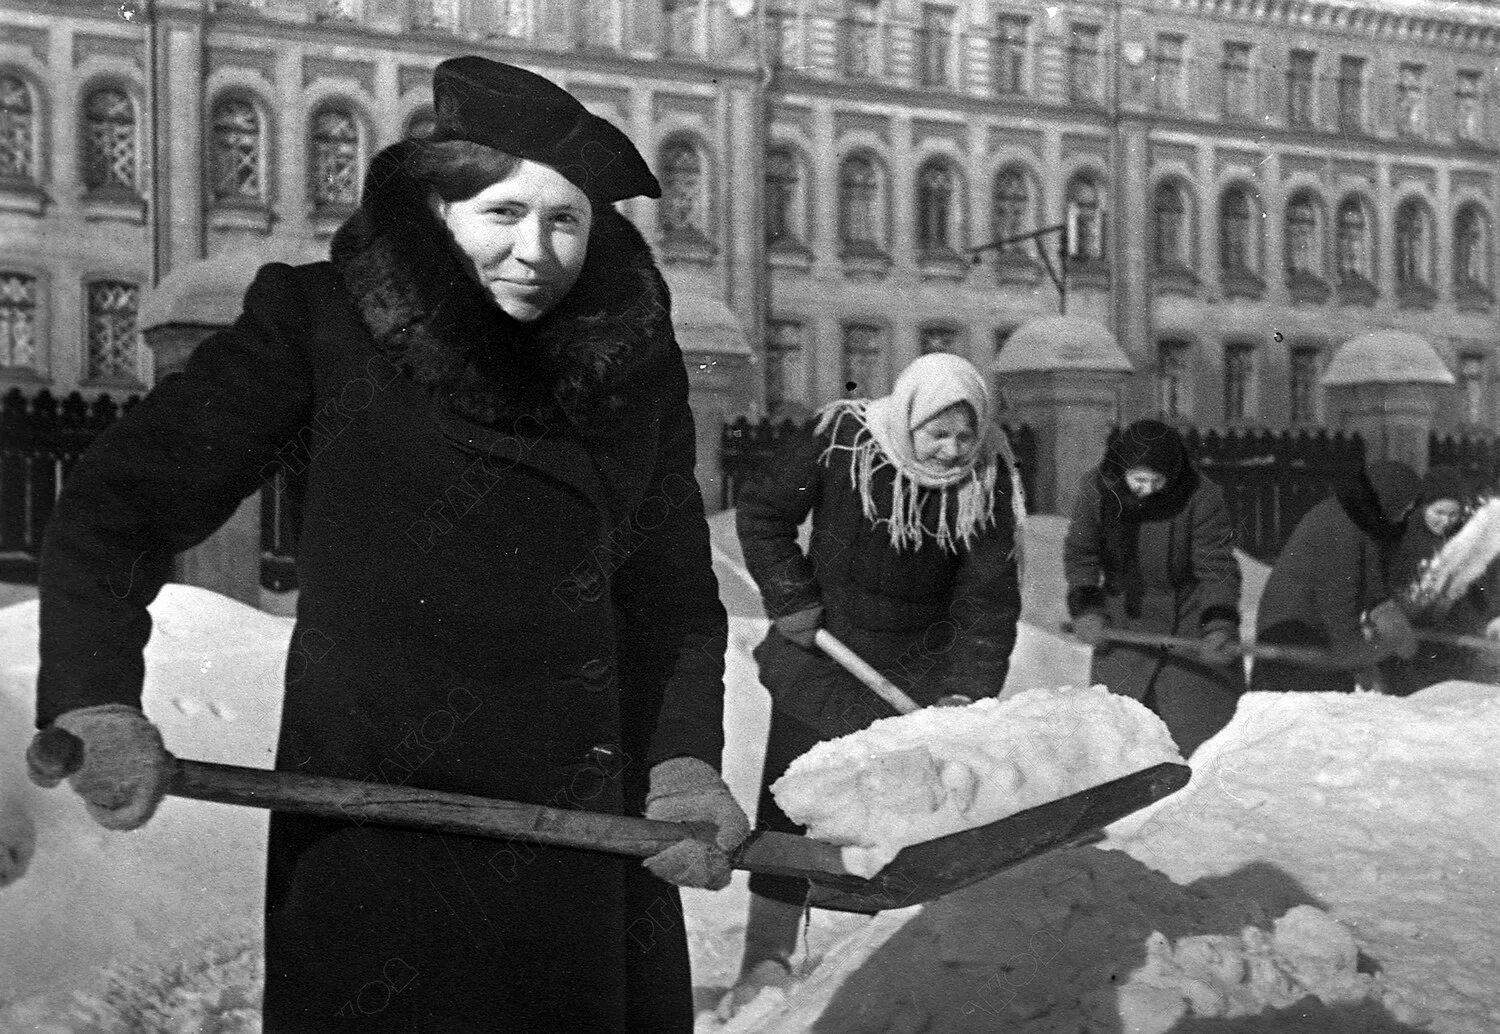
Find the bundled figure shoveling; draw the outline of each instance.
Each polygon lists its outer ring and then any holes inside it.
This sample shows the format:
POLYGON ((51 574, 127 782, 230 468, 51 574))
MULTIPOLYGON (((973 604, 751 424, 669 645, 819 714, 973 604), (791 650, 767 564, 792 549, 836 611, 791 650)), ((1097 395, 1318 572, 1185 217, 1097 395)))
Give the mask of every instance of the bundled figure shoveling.
MULTIPOLYGON (((852 733, 896 712, 815 644, 823 627, 923 706, 947 696, 975 699, 999 694, 1006 678, 1021 605, 1016 547, 1023 500, 1005 434, 994 424, 989 389, 982 374, 960 356, 938 353, 919 357, 902 372, 889 396, 843 400, 823 408, 813 433, 795 439, 738 495, 737 530, 748 567, 774 626, 755 652, 761 680, 772 696, 772 714, 756 816, 757 829, 801 833, 803 827, 783 813, 770 788, 793 761, 821 741, 852 733), (806 553, 798 544, 798 528, 811 515, 811 533, 806 553)), ((763 985, 788 981, 807 889, 803 880, 753 876, 744 958, 734 1000, 748 1001, 763 985)))

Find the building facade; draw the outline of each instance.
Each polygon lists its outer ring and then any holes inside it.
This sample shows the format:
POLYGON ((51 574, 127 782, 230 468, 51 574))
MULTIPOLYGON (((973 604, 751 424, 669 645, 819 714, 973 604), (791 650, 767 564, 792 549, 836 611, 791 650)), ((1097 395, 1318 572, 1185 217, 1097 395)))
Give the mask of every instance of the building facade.
POLYGON ((737 326, 752 345, 745 409, 792 414, 844 393, 877 393, 921 351, 955 350, 987 367, 1014 327, 1060 307, 1052 271, 1066 259, 1067 311, 1109 325, 1135 367, 1121 393, 1121 416, 1161 413, 1203 426, 1318 426, 1324 418, 1319 373, 1339 344, 1372 328, 1412 329, 1432 342, 1459 381, 1439 416, 1442 430, 1491 431, 1500 426, 1494 260, 1500 130, 1495 115, 1500 12, 1476 3, 1359 4, 1201 0, 1033 5, 992 0, 779 0, 158 0, 111 7, 74 0, 9 0, 0 15, 0 387, 136 392, 153 377, 136 325, 143 302, 176 272, 227 254, 316 255, 358 200, 362 167, 378 148, 431 127, 430 70, 447 55, 478 51, 549 75, 627 131, 657 169, 666 196, 622 206, 657 246, 695 373, 711 379, 737 326), (998 240, 1058 226, 1033 240, 975 250, 998 240))

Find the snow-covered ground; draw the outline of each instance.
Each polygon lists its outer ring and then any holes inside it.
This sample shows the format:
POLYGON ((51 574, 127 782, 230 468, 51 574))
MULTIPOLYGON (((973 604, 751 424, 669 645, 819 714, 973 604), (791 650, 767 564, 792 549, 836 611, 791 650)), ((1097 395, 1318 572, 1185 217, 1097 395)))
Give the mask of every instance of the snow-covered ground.
MULTIPOLYGON (((1367 696, 1247 697, 1232 725, 1198 752, 1189 788, 1115 827, 1103 845, 1050 856, 929 906, 865 917, 814 912, 802 980, 789 994, 770 991, 726 1027, 704 1013, 700 1031, 1140 1031, 1388 1031, 1491 1032, 1500 1030, 1500 758, 1500 705, 1496 688, 1449 684, 1404 700, 1367 696), (1316 905, 1352 935, 1360 970, 1327 1005, 1310 1000, 1253 1018, 1207 1018, 1216 1001, 1246 1000, 1194 976, 1194 958, 1275 985, 1272 1003, 1320 984, 1287 961, 1312 943, 1338 954, 1338 929, 1301 910, 1272 938, 1273 922, 1298 905, 1316 905), (1190 1000, 1200 1014, 1159 1023, 1190 1000)), ((0 610, 0 1031, 33 1034, 125 1030, 198 1031, 208 1015, 225 1031, 253 1031, 265 816, 257 811, 171 799, 146 829, 121 835, 93 827, 72 794, 30 787, 20 761, 32 724, 36 606, 22 601, 0 610)), ((265 766, 271 757, 282 661, 291 623, 191 587, 171 586, 152 608, 158 627, 148 651, 147 708, 175 752, 204 760, 265 766)), ((743 803, 753 803, 769 706, 749 653, 767 627, 754 590, 743 575, 729 514, 713 518, 716 567, 731 618, 726 707, 726 778, 743 803)), ((1059 518, 1030 521, 1024 623, 1006 692, 1085 681, 1088 650, 1055 633, 1062 616, 1059 518)), ((685 892, 699 1003, 710 1009, 737 969, 747 891, 742 873, 726 892, 685 892)), ((1245 563, 1247 615, 1265 579, 1263 566, 1245 563)))

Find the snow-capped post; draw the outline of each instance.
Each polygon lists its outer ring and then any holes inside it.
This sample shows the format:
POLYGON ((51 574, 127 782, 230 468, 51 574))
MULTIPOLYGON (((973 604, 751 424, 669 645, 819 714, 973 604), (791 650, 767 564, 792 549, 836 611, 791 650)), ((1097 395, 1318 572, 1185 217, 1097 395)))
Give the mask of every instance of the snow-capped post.
POLYGON ((672 321, 687 367, 696 437, 696 475, 707 511, 715 512, 721 497, 722 467, 720 452, 723 425, 729 416, 747 411, 755 394, 751 382, 752 353, 743 325, 726 303, 713 295, 673 286, 672 321))
POLYGON ((1006 419, 1031 425, 1037 437, 1036 512, 1070 514, 1080 483, 1102 454, 1110 426, 1118 421, 1119 387, 1134 368, 1110 331, 1097 321, 1075 316, 1047 315, 1027 322, 1011 334, 990 368, 1008 405, 1006 419))
MULTIPOLYGON (((178 266, 144 297, 138 325, 153 357, 153 380, 157 382, 183 369, 194 349, 211 334, 234 323, 240 312, 242 299, 260 266, 270 261, 301 262, 317 261, 324 256, 299 243, 286 243, 238 251, 178 266)), ((205 588, 256 607, 260 602, 261 530, 261 498, 258 493, 244 500, 227 522, 204 542, 178 556, 172 581, 205 588)))
POLYGON ((1418 335, 1401 330, 1384 330, 1358 335, 1340 347, 1320 380, 1327 393, 1327 421, 1331 428, 1360 433, 1365 443, 1366 462, 1397 459, 1421 473, 1427 470, 1429 443, 1440 390, 1456 383, 1454 377, 1430 343, 1418 335))

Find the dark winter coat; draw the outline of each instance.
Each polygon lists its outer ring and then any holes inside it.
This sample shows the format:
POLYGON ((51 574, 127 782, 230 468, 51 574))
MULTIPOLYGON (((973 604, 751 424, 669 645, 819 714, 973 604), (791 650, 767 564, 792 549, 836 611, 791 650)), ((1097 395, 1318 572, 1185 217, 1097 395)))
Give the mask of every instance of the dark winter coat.
MULTIPOLYGON (((1233 529, 1221 489, 1185 462, 1160 496, 1137 514, 1120 505, 1127 488, 1101 468, 1084 479, 1064 542, 1064 571, 1068 587, 1067 608, 1074 618, 1090 611, 1102 612, 1112 628, 1193 638, 1221 628, 1238 636, 1241 573, 1233 549, 1233 529)), ((1210 665, 1185 652, 1105 642, 1094 649, 1090 680, 1144 703, 1162 718, 1185 757, 1231 719, 1244 688, 1241 664, 1210 665)))
MULTIPOLYGON (((866 518, 846 461, 821 459, 831 440, 831 431, 795 437, 737 497, 737 530, 747 567, 760 589, 768 616, 775 618, 822 604, 824 627, 924 706, 951 692, 977 699, 998 695, 1004 687, 1021 604, 1009 481, 1002 471, 996 485, 993 525, 956 554, 925 540, 918 549, 895 549, 886 526, 866 518), (798 545, 798 527, 812 514, 808 551, 798 545)), ((768 788, 795 758, 820 741, 854 732, 896 712, 822 651, 802 649, 773 629, 755 651, 761 681, 774 699, 757 819, 758 828, 799 832, 774 803, 768 788)), ((783 900, 800 901, 805 884, 758 875, 751 878, 752 891, 783 900)), ((888 514, 893 472, 887 467, 873 474, 871 494, 882 514, 888 514)), ((940 493, 925 492, 924 511, 929 528, 935 525, 940 493)), ((842 442, 852 443, 859 431, 848 419, 836 429, 842 442)))
MULTIPOLYGON (((171 572, 171 557, 215 530, 280 460, 308 472, 297 559, 301 590, 286 679, 277 769, 639 815, 649 767, 675 755, 720 764, 724 614, 711 570, 706 522, 694 476, 694 438, 683 359, 672 333, 667 290, 641 237, 611 209, 598 212, 582 277, 558 307, 529 328, 509 320, 463 275, 420 196, 394 165, 335 239, 332 262, 260 270, 237 323, 199 346, 183 375, 167 378, 99 440, 73 471, 49 527, 42 565, 40 724, 73 707, 113 702, 139 705, 149 604, 171 572)), ((265 1031, 689 1031, 691 987, 678 893, 629 858, 274 815, 269 855, 265 1031)))
MULTIPOLYGON (((1297 525, 1274 564, 1257 607, 1257 641, 1325 649, 1332 655, 1358 656, 1366 646, 1361 621, 1366 611, 1392 597, 1386 571, 1405 524, 1388 520, 1376 489, 1362 472, 1341 482, 1333 495, 1314 506, 1297 525)), ((1256 691, 1353 691, 1362 676, 1359 667, 1331 671, 1258 659, 1252 667, 1251 688, 1256 691)))

